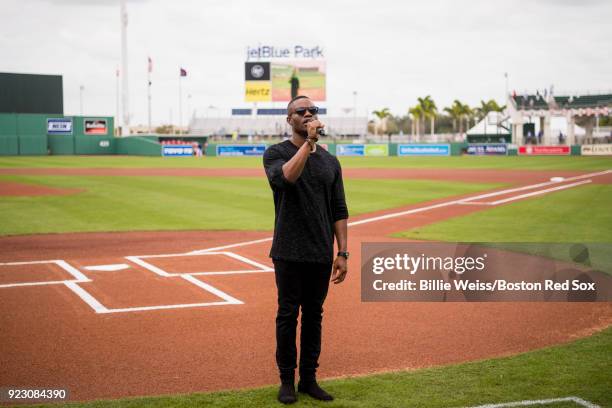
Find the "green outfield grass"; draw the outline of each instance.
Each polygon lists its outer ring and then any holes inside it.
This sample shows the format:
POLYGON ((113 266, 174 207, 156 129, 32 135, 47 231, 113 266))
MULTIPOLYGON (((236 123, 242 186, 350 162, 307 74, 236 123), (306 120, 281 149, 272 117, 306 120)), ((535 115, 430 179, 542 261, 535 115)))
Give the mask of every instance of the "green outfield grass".
POLYGON ((527 199, 491 208, 464 216, 446 220, 433 224, 399 233, 397 236, 406 238, 458 242, 612 242, 612 185, 604 184, 591 184, 527 199))
MULTIPOLYGON (((581 156, 559 157, 522 157, 518 156, 498 157, 450 156, 452 157, 344 157, 340 158, 343 167, 348 168, 433 168, 456 169, 506 169, 529 170, 561 170, 594 171, 612 169, 612 157, 591 157, 581 156)), ((194 158, 173 158, 122 156, 21 156, 19 157, 0 157, 0 168, 49 168, 53 167, 72 168, 225 168, 262 168, 262 157, 205 157, 200 159, 194 158)))
MULTIPOLYGON (((511 357, 501 358, 449 366, 360 377, 323 381, 322 385, 337 398, 332 402, 319 402, 300 393, 296 406, 369 408, 374 407, 463 407, 523 400, 532 400, 575 396, 604 407, 612 406, 610 371, 612 367, 612 328, 572 343, 530 352, 511 357)), ((276 386, 257 389, 173 396, 138 398, 82 403, 64 404, 70 407, 94 408, 179 407, 250 407, 259 408, 282 405, 276 402, 276 386)), ((544 408, 579 407, 574 403, 546 404, 544 408)), ((54 407, 58 405, 39 405, 36 407, 54 407)))
MULTIPOLYGON (((265 178, 162 177, 58 176, 0 176, 2 180, 60 188, 83 189, 87 191, 70 195, 20 197, 0 196, 0 235, 72 232, 118 231, 183 230, 272 230, 274 215, 272 193, 265 178)), ((424 181, 420 180, 378 180, 352 179, 346 180, 345 187, 350 214, 354 215, 457 195, 476 192, 500 186, 496 184, 424 181)))

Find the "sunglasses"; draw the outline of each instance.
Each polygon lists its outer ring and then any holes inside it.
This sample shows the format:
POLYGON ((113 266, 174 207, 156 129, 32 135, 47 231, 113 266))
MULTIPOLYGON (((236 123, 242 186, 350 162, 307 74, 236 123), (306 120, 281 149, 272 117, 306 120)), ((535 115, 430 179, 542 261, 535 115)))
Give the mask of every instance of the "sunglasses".
POLYGON ((318 113, 319 109, 318 107, 314 106, 310 107, 299 107, 295 109, 294 113, 295 113, 301 116, 304 116, 307 110, 311 115, 315 115, 318 113))

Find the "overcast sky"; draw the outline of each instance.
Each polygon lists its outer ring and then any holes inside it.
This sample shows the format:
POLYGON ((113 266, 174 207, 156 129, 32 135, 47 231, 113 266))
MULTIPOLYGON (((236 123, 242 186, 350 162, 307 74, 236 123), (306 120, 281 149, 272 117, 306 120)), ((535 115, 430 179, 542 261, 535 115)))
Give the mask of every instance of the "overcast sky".
MULTIPOLYGON (((189 72, 183 83, 184 121, 195 110, 197 115, 228 115, 231 107, 249 107, 244 101, 244 64, 247 46, 267 45, 282 46, 322 46, 327 62, 327 102, 319 104, 328 107, 331 114, 342 114, 342 108, 353 107, 353 91, 358 91, 357 104, 359 115, 388 106, 394 114, 405 114, 419 96, 431 95, 441 109, 457 98, 472 105, 483 99, 494 98, 501 102, 505 87, 504 72, 508 72, 510 90, 534 92, 554 84, 555 91, 612 90, 612 0, 445 1, 405 2, 394 0, 360 1, 329 1, 128 0, 128 46, 129 58, 130 106, 134 124, 147 122, 146 72, 148 55, 153 59, 153 124, 168 123, 172 109, 174 121, 178 122, 178 71, 181 66, 189 72)), ((63 74, 65 114, 79 114, 79 87, 84 85, 84 114, 116 115, 116 69, 120 64, 120 16, 118 0, 3 0, 0 21, 0 72, 63 74)))

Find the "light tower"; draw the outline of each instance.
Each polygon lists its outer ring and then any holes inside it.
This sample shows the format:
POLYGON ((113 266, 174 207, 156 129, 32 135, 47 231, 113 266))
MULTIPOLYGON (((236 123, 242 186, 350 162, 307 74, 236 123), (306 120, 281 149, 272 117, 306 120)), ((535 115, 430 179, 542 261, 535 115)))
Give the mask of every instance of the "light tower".
POLYGON ((128 73, 127 44, 127 28, 128 20, 126 4, 126 0, 120 0, 121 28, 121 51, 122 73, 122 99, 123 121, 121 129, 122 136, 129 135, 130 116, 129 111, 128 73))

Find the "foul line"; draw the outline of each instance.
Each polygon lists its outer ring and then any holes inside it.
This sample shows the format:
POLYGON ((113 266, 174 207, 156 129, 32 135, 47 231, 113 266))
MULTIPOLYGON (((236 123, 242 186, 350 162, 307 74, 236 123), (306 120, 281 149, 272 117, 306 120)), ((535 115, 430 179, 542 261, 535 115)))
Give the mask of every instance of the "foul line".
POLYGON ((585 400, 578 397, 571 396, 569 397, 548 399, 536 400, 525 400, 505 403, 495 404, 488 404, 476 406, 470 408, 498 408, 515 407, 537 405, 547 405, 552 403, 561 402, 573 402, 581 406, 589 408, 602 408, 597 405, 585 400))
POLYGON ((532 192, 510 197, 503 199, 491 202, 473 201, 471 199, 467 201, 462 201, 457 204, 464 205, 484 205, 493 206, 529 197, 533 196, 540 195, 550 192, 555 191, 566 189, 580 185, 587 184, 592 182, 592 180, 587 180, 569 184, 565 184, 560 186, 542 190, 539 190, 532 192))

